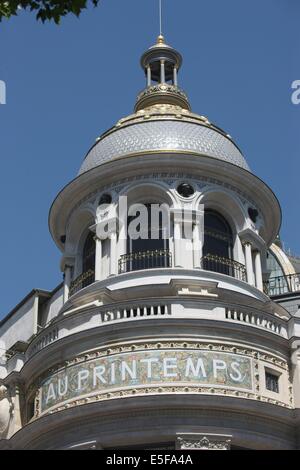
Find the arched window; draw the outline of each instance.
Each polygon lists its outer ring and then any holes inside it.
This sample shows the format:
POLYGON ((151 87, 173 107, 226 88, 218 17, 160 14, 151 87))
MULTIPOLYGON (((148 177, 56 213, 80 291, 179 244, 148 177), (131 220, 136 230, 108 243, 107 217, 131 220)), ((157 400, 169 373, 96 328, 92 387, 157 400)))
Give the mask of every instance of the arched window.
POLYGON ((169 235, 168 220, 164 216, 164 209, 160 209, 159 204, 143 203, 143 211, 133 216, 129 216, 127 220, 127 254, 120 259, 119 270, 122 272, 171 266, 171 256, 169 250, 169 235), (143 224, 137 223, 142 213, 146 216, 143 224), (133 235, 132 227, 134 229, 139 236, 133 235))
MULTIPOLYGON (((151 210, 152 203, 148 203, 143 205, 147 211, 147 215, 146 226, 142 227, 137 226, 137 231, 141 233, 141 237, 137 238, 131 238, 130 234, 130 230, 128 230, 128 235, 127 242, 127 252, 141 252, 157 250, 161 250, 168 249, 169 245, 169 240, 166 235, 166 229, 163 222, 163 215, 162 211, 157 212, 157 217, 155 217, 153 212, 155 212, 151 210)), ((129 229, 131 222, 134 222, 136 216, 128 216, 128 229, 129 229)), ((158 205, 156 203, 153 207, 158 205)))
POLYGON ((91 231, 87 236, 83 247, 82 258, 82 277, 83 275, 82 284, 82 288, 94 282, 95 270, 95 244, 94 235, 91 231))
POLYGON ((90 231, 85 240, 84 245, 82 251, 82 255, 81 274, 71 281, 69 295, 73 295, 79 290, 89 285, 95 281, 95 252, 96 250, 94 238, 94 234, 90 231))
POLYGON ((218 272, 236 277, 235 271, 237 264, 233 260, 233 237, 231 228, 228 223, 222 215, 212 210, 206 210, 204 216, 204 235, 203 258, 202 267, 208 270, 218 272))
POLYGON ((289 291, 293 291, 292 287, 294 279, 294 275, 286 276, 279 262, 274 254, 268 249, 266 256, 266 263, 267 271, 269 274, 269 278, 265 281, 264 286, 265 293, 270 296, 274 295, 278 295, 289 292, 289 291))
POLYGON ((229 225, 225 219, 222 215, 216 212, 211 210, 206 210, 204 216, 204 255, 211 254, 227 258, 232 258, 233 246, 233 240, 232 231, 229 225))

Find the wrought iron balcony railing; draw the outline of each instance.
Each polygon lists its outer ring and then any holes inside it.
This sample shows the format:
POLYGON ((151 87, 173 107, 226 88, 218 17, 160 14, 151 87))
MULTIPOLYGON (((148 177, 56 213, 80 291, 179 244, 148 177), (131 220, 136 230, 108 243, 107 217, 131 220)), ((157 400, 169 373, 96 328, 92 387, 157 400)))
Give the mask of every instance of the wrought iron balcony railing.
POLYGON ((119 274, 132 271, 147 269, 161 268, 172 267, 172 258, 171 254, 169 250, 153 250, 151 251, 147 251, 139 252, 135 252, 127 254, 121 256, 119 260, 119 274))
POLYGON ((90 269, 89 270, 85 272, 78 276, 75 280, 71 282, 70 287, 69 294, 72 295, 81 289, 89 285, 94 282, 95 278, 95 274, 94 270, 90 269))
POLYGON ((201 258, 201 265, 202 269, 206 270, 220 273, 225 274, 243 281, 247 281, 246 269, 244 265, 232 259, 227 258, 212 254, 208 254, 201 258))
POLYGON ((295 274, 286 275, 274 277, 269 278, 267 281, 264 281, 264 291, 267 295, 272 296, 280 295, 292 292, 300 292, 300 272, 295 274))

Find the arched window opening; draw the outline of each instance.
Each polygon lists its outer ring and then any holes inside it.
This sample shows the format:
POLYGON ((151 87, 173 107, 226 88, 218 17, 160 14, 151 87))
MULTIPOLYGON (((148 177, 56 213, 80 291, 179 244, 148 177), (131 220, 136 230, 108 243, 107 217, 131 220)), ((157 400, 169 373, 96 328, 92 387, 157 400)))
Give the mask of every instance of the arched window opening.
POLYGON ((91 231, 87 237, 84 244, 82 256, 82 286, 80 287, 85 287, 93 282, 95 278, 95 244, 94 235, 91 231))
POLYGON ((202 268, 211 271, 217 272, 241 279, 242 280, 246 280, 246 271, 244 266, 233 259, 233 234, 230 226, 224 217, 216 211, 210 210, 206 210, 204 216, 204 240, 202 264, 202 268))
POLYGON ((222 215, 212 210, 207 210, 209 211, 205 211, 204 218, 204 255, 211 254, 221 257, 227 258, 231 259, 233 252, 233 238, 231 229, 229 225, 225 219, 222 215))
POLYGON ((171 255, 169 249, 169 223, 168 214, 165 213, 163 208, 159 208, 159 204, 154 204, 148 203, 143 205, 144 209, 133 216, 128 216, 127 223, 127 254, 122 256, 119 262, 119 272, 125 272, 146 269, 171 267, 171 255), (144 214, 145 218, 140 217, 144 214))
POLYGON ((94 233, 90 232, 87 237, 85 241, 83 249, 82 262, 82 273, 86 272, 90 270, 94 271, 95 267, 95 248, 94 233))
POLYGON ((33 396, 27 403, 27 422, 28 422, 34 417, 35 411, 35 401, 33 396))
POLYGON ((72 282, 70 286, 70 295, 72 295, 79 290, 89 285, 95 281, 95 244, 94 235, 91 231, 87 236, 83 247, 82 254, 82 271, 80 275, 74 280, 72 282))
POLYGON ((271 296, 280 295, 290 292, 296 292, 300 291, 300 273, 291 273, 285 274, 282 266, 277 258, 274 253, 269 249, 266 256, 266 265, 267 269, 268 277, 264 282, 264 291, 267 295, 271 296))

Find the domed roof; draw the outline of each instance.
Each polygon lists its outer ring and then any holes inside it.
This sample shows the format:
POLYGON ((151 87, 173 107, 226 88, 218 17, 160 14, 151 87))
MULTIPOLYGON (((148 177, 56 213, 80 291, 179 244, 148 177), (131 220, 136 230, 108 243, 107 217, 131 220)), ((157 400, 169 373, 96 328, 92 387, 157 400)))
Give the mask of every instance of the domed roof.
POLYGON ((194 114, 180 106, 157 104, 148 108, 141 110, 130 116, 121 120, 110 130, 101 136, 87 154, 81 166, 79 175, 100 165, 119 158, 132 155, 157 152, 167 152, 194 153, 207 156, 231 163, 249 171, 249 168, 242 154, 229 135, 209 122, 205 117, 194 114))
POLYGON ((178 85, 178 74, 182 61, 181 54, 164 42, 164 37, 160 34, 155 45, 151 47, 142 55, 141 64, 146 77, 147 87, 138 95, 134 114, 122 119, 111 129, 100 137, 85 157, 79 172, 81 174, 100 165, 125 156, 158 152, 167 152, 190 153, 208 156, 220 160, 231 163, 249 171, 249 168, 242 154, 229 135, 216 126, 210 123, 207 118, 192 113, 187 95, 178 85))

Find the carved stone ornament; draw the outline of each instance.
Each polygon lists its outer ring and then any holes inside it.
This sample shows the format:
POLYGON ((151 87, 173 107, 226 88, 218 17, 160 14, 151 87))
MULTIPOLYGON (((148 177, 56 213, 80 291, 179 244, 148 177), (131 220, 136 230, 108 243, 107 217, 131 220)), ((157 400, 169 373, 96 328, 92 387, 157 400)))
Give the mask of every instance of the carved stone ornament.
POLYGON ((177 435, 176 448, 182 450, 188 449, 186 450, 230 450, 231 442, 231 436, 226 435, 200 435, 194 434, 196 435, 186 435, 181 437, 177 435))
POLYGON ((8 389, 3 385, 1 385, 0 388, 0 439, 6 437, 7 432, 12 412, 12 405, 11 400, 8 389))

